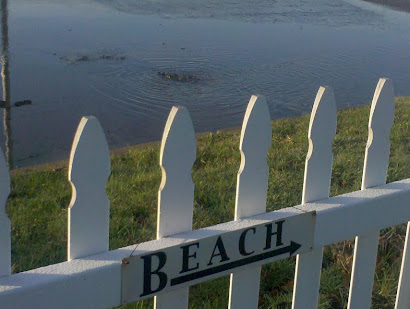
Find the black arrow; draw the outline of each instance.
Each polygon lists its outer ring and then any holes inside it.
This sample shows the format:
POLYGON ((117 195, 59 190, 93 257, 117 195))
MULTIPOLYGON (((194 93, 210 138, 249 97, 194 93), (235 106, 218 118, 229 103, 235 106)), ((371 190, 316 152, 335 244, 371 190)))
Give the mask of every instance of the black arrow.
POLYGON ((287 253, 289 253, 289 256, 293 255, 301 246, 301 245, 295 242, 291 241, 288 246, 273 250, 232 262, 210 268, 185 275, 171 279, 171 286, 177 285, 211 275, 242 266, 260 261, 267 259, 287 253))
POLYGON ((290 248, 289 253, 290 251, 290 256, 292 256, 301 246, 301 245, 295 242, 291 241, 290 248))

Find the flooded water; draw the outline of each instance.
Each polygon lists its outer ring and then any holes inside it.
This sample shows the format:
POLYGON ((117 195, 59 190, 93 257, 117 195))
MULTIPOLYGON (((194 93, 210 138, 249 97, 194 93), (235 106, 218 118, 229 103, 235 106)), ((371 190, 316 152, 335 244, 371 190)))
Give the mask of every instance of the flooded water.
POLYGON ((317 90, 320 85, 328 85, 334 88, 338 108, 369 103, 379 77, 389 77, 393 79, 396 95, 410 95, 410 14, 356 0, 334 1, 259 0, 246 2, 235 0, 221 2, 214 0, 189 2, 180 0, 120 0, 28 1, 16 0, 8 3, 9 68, 11 101, 31 100, 33 104, 11 108, 15 166, 25 166, 67 157, 77 125, 82 115, 95 115, 101 122, 111 148, 159 140, 170 108, 174 105, 183 105, 188 108, 197 132, 214 130, 240 125, 250 95, 258 93, 267 97, 272 119, 298 115, 310 111, 317 90), (170 76, 182 76, 181 80, 166 78, 170 76))

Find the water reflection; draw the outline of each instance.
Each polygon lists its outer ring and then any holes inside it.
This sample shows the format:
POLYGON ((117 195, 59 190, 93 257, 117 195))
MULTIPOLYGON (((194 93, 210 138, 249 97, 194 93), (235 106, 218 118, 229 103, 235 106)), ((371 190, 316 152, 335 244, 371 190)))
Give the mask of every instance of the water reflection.
POLYGON ((11 117, 11 110, 10 87, 9 52, 8 24, 8 0, 1 0, 1 25, 2 47, 1 53, 2 71, 1 70, 3 93, 3 103, 2 101, 4 111, 3 120, 4 129, 4 133, 6 137, 6 157, 9 169, 13 169, 13 142, 12 138, 11 117))
POLYGON ((183 105, 188 108, 196 131, 212 131, 225 127, 240 126, 250 95, 256 93, 264 94, 267 98, 272 119, 295 116, 309 111, 318 87, 322 84, 333 87, 339 108, 370 102, 378 77, 385 76, 393 79, 397 95, 409 95, 410 45, 408 38, 410 19, 396 11, 366 9, 357 6, 358 0, 328 1, 266 0, 221 2, 214 0, 199 0, 193 4, 182 1, 82 0, 17 0, 9 2, 10 57, 12 72, 11 81, 14 148, 14 164, 19 167, 67 158, 77 124, 83 115, 94 115, 100 120, 111 148, 159 140, 171 105, 183 105), (14 108, 14 101, 24 99, 28 96, 35 101, 36 108, 14 108))

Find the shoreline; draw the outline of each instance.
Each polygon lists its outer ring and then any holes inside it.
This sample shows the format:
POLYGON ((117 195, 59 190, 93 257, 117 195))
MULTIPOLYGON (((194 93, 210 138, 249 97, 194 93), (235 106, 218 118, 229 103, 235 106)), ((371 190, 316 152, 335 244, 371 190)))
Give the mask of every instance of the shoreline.
MULTIPOLYGON (((18 174, 27 172, 32 171, 49 169, 56 170, 64 169, 68 169, 69 165, 69 158, 65 158, 67 159, 63 159, 45 163, 34 165, 17 168, 10 171, 10 174, 18 174)), ((153 141, 149 142, 140 144, 130 145, 122 147, 110 149, 110 156, 114 156, 123 154, 129 151, 147 148, 148 147, 160 147, 161 141, 153 141)), ((220 129, 215 131, 200 132, 195 134, 197 140, 201 137, 207 135, 211 133, 217 134, 219 132, 228 132, 240 134, 241 130, 241 126, 236 126, 238 127, 233 127, 220 129)), ((398 96, 394 98, 396 103, 402 101, 410 103, 410 96, 398 96)), ((359 106, 350 107, 341 110, 344 110, 360 108, 364 106, 368 106, 372 103, 368 102, 367 104, 359 106)), ((296 118, 304 116, 302 115, 292 117, 288 117, 291 118, 296 118)), ((273 122, 280 119, 274 119, 273 122)), ((281 118, 286 120, 287 118, 281 118)))
MULTIPOLYGON (((29 166, 18 167, 9 171, 10 175, 23 173, 33 171, 42 171, 48 169, 55 170, 68 169, 69 165, 69 157, 67 158, 58 160, 29 166)), ((131 145, 110 149, 109 150, 111 158, 113 156, 121 155, 129 151, 144 149, 148 147, 156 147, 160 148, 161 140, 157 141, 153 141, 139 144, 131 145)), ((241 127, 239 126, 237 127, 225 128, 214 131, 216 132, 211 131, 196 133, 196 140, 202 136, 212 133, 216 134, 218 132, 231 132, 240 133, 241 127)), ((291 117, 294 118, 301 116, 291 117)))
POLYGON ((408 0, 362 0, 364 1, 372 3, 390 7, 391 8, 407 12, 410 12, 410 1, 408 0))

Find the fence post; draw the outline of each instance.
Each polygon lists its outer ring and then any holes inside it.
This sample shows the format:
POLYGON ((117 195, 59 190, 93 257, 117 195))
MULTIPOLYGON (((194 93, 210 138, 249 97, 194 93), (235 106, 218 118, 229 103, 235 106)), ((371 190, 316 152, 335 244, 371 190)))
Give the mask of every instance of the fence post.
POLYGON ((10 221, 7 215, 6 210, 6 205, 7 199, 10 193, 10 179, 8 167, 4 156, 2 151, 0 149, 0 277, 7 276, 11 274, 11 228, 10 221))
MULTIPOLYGON (((266 212, 266 204, 269 169, 266 160, 266 155, 271 143, 272 130, 269 110, 264 96, 257 96, 253 95, 250 100, 244 118, 242 128, 239 148, 241 152, 241 164, 238 172, 237 179, 235 214, 235 220, 241 219, 266 212)), ((257 308, 259 296, 260 274, 260 266, 256 266, 242 271, 238 271, 231 274, 229 298, 229 308, 257 308)))
POLYGON ((395 309, 406 309, 410 308, 410 292, 409 294, 410 286, 410 242, 410 221, 407 226, 407 231, 405 243, 403 253, 401 269, 400 277, 398 285, 398 288, 396 300, 395 309))
POLYGON ((108 251, 109 245, 109 200, 106 194, 106 183, 110 173, 110 157, 109 150, 104 133, 98 121, 95 117, 90 116, 82 118, 76 132, 70 156, 68 178, 72 186, 72 197, 68 212, 68 260, 74 259, 102 252, 108 251))
MULTIPOLYGON (((304 183, 302 197, 302 204, 326 198, 329 196, 330 185, 333 159, 332 144, 336 131, 337 115, 336 106, 333 92, 330 87, 320 87, 313 106, 308 133, 309 147, 306 159, 304 177, 304 183)), ((297 255, 292 308, 297 308, 310 309, 317 308, 322 264, 323 248, 318 248, 308 253, 297 255)))
MULTIPOLYGON (((378 83, 375 91, 371 107, 368 127, 369 131, 365 154, 363 176, 361 190, 380 185, 385 184, 390 150, 390 130, 392 126, 394 118, 394 96, 392 83, 390 79, 381 78, 378 83)), ((372 291, 377 254, 379 235, 379 230, 365 235, 356 236, 348 304, 348 309, 361 308, 370 308, 372 291)))
MULTIPOLYGON (((162 179, 158 194, 157 238, 158 239, 183 232, 192 230, 194 187, 191 174, 192 167, 196 157, 196 149, 195 134, 189 114, 186 108, 182 107, 173 107, 169 114, 162 138, 160 154, 160 164, 162 171, 162 179)), ((159 309, 170 308, 176 308, 181 309, 188 308, 188 304, 189 288, 183 288, 155 297, 155 308, 159 309)))

